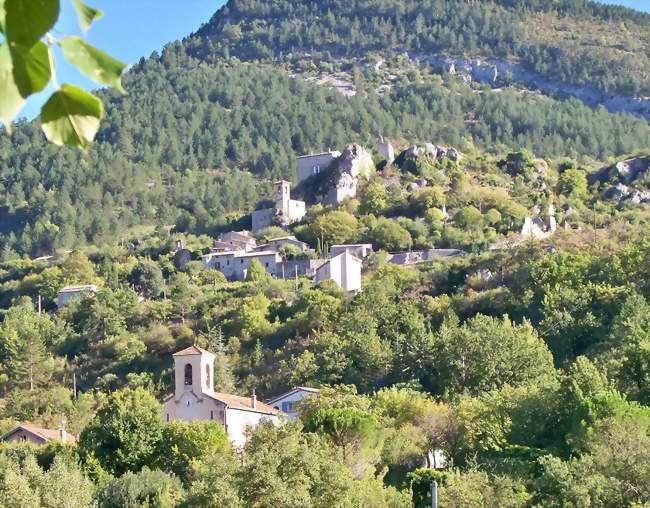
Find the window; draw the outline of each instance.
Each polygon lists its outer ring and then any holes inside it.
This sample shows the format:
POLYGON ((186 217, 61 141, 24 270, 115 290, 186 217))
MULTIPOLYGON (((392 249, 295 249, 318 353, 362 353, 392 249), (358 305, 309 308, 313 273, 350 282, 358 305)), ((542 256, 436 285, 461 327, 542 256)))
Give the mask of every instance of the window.
POLYGON ((282 405, 282 411, 286 413, 296 412, 295 411, 295 403, 293 402, 283 402, 282 405))
POLYGON ((320 173, 320 166, 318 165, 314 165, 312 169, 313 170, 313 174, 317 174, 320 173))
POLYGON ((185 386, 191 386, 192 384, 192 365, 190 364, 186 364, 184 370, 184 382, 185 386))
POLYGON ((169 414, 168 412, 166 415, 166 420, 168 423, 170 419, 169 414))
POLYGON ((189 399, 187 402, 186 400, 186 405, 187 407, 191 407, 191 402, 189 399))
POLYGON ((217 269, 221 269, 221 264, 222 263, 218 262, 216 264, 217 269))
POLYGON ((210 412, 210 420, 213 420, 214 418, 214 414, 212 409, 210 412))
POLYGON ((207 363, 205 367, 205 371, 206 387, 209 388, 210 386, 210 365, 208 364, 207 363))
POLYGON ((243 264, 244 262, 244 261, 242 258, 240 261, 240 264, 243 264))
POLYGON ((269 266, 269 262, 266 262, 265 265, 266 268, 270 267, 269 266))

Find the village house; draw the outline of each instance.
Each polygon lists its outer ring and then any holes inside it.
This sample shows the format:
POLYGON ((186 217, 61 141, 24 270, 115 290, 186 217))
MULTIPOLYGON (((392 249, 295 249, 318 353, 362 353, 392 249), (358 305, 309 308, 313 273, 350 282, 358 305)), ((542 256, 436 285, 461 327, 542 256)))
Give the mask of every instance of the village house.
POLYGON ((290 189, 292 183, 282 180, 275 183, 275 208, 262 209, 254 211, 252 215, 252 231, 259 231, 272 225, 284 227, 301 220, 305 216, 306 210, 306 206, 304 201, 292 200, 290 189))
POLYGON ((315 154, 310 154, 297 157, 297 166, 296 173, 298 184, 310 177, 316 175, 330 167, 334 160, 341 156, 341 152, 329 150, 326 152, 315 154))
POLYGON ((267 403, 275 408, 275 409, 280 410, 287 415, 290 420, 292 420, 298 417, 298 405, 304 398, 313 396, 320 393, 320 389, 305 387, 294 387, 294 388, 269 400, 267 403))
POLYGON ((249 252, 240 250, 238 251, 211 252, 202 256, 203 264, 208 268, 215 269, 223 273, 227 280, 232 281, 241 281, 245 280, 250 266, 253 260, 258 260, 268 273, 275 275, 278 271, 278 265, 282 260, 281 256, 275 251, 259 251, 249 252))
POLYGON ((350 292, 356 292, 361 290, 361 275, 362 261, 353 255, 346 251, 328 260, 319 267, 316 271, 313 282, 314 287, 324 280, 331 280, 344 290, 350 292))
POLYGON ((267 243, 257 246, 255 250, 266 250, 279 252, 283 247, 288 246, 297 248, 301 252, 306 252, 310 250, 308 244, 299 240, 294 236, 283 236, 285 237, 280 237, 269 240, 267 243))
POLYGON ((373 253, 373 248, 372 244, 343 244, 339 245, 332 245, 329 250, 330 257, 334 257, 344 252, 347 252, 360 259, 364 259, 373 253))
POLYGON ((215 355, 197 346, 192 346, 173 354, 175 392, 163 401, 163 418, 165 422, 176 421, 214 421, 223 426, 231 442, 237 447, 242 447, 246 441, 246 428, 258 426, 262 422, 270 421, 276 424, 280 423, 281 413, 273 407, 257 400, 255 392, 249 397, 214 392, 214 365, 215 355))
POLYGON ((93 284, 88 285, 72 285, 66 286, 59 290, 57 296, 57 306, 60 308, 66 305, 72 300, 89 296, 97 292, 97 286, 93 284))
POLYGON ((247 231, 240 231, 238 232, 233 231, 222 234, 219 238, 213 242, 212 252, 234 251, 241 250, 250 251, 256 248, 256 239, 247 231))
POLYGON ((60 428, 57 430, 48 429, 26 424, 19 425, 10 431, 4 434, 0 439, 1 442, 10 443, 29 443, 37 445, 42 445, 50 442, 55 441, 71 444, 77 443, 77 436, 67 433, 64 422, 61 422, 60 428))
POLYGON ((389 263, 399 265, 406 266, 431 261, 437 258, 457 257, 466 255, 465 251, 458 249, 427 249, 429 250, 417 251, 409 251, 390 254, 387 260, 389 263))

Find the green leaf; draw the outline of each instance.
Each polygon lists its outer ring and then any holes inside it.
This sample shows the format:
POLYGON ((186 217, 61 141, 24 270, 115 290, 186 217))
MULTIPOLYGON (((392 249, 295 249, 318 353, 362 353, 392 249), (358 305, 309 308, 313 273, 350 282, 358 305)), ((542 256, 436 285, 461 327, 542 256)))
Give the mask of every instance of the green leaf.
POLYGON ((51 72, 49 56, 49 49, 47 45, 41 41, 37 41, 30 49, 18 44, 12 44, 9 46, 13 65, 13 76, 17 87, 24 98, 45 88, 50 80, 51 76, 51 72))
POLYGON ((79 21, 79 25, 84 32, 88 30, 93 22, 103 16, 103 12, 99 10, 86 5, 83 1, 79 0, 72 0, 72 3, 77 13, 79 21))
POLYGON ((121 83, 121 75, 126 66, 125 64, 115 59, 105 52, 87 43, 77 36, 68 36, 60 41, 60 45, 67 60, 78 68, 80 72, 99 83, 117 88, 120 92, 125 93, 121 83))
POLYGON ((48 140, 58 145, 70 145, 85 148, 91 143, 96 134, 104 112, 102 103, 97 97, 77 87, 65 83, 60 90, 56 91, 42 108, 40 117, 43 130, 48 140))
POLYGON ((51 29, 57 21, 59 14, 59 0, 5 0, 5 33, 8 41, 17 43, 29 47, 33 45, 51 29))
POLYGON ((0 33, 5 33, 5 8, 4 3, 5 5, 5 0, 0 0, 0 33))
POLYGON ((7 131, 11 133, 12 122, 24 103, 24 99, 14 81, 11 57, 7 43, 2 43, 0 46, 0 119, 3 123, 7 131))

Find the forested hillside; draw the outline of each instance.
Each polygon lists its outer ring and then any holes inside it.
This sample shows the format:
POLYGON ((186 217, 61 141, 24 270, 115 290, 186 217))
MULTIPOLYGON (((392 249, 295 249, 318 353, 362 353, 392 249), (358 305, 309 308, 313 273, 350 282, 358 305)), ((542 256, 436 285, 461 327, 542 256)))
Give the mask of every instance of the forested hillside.
POLYGON ((541 0, 533 2, 502 0, 468 2, 461 0, 362 0, 290 1, 237 0, 229 3, 189 42, 194 51, 207 58, 233 55, 246 60, 263 59, 297 60, 308 56, 315 60, 335 61, 340 57, 364 56, 373 51, 382 54, 408 51, 413 53, 479 56, 521 60, 530 68, 550 78, 575 84, 595 86, 604 92, 615 91, 635 95, 650 95, 649 61, 646 49, 650 43, 650 15, 620 7, 608 6, 587 0, 541 0))
POLYGON ((200 31, 133 66, 123 80, 127 95, 99 91, 107 112, 96 140, 86 152, 49 145, 35 123, 23 122, 0 137, 0 435, 24 423, 50 430, 47 443, 0 442, 0 507, 31 508, 308 508, 423 508, 431 506, 431 481, 438 481, 441 508, 650 507, 650 126, 646 120, 515 87, 492 88, 416 64, 403 52, 477 55, 519 60, 546 76, 628 94, 648 94, 648 15, 583 0, 231 0, 200 31), (338 173, 340 160, 291 187, 291 198, 308 201, 304 217, 283 223, 278 213, 254 235, 260 249, 271 249, 272 240, 289 242, 272 255, 281 262, 331 263, 334 244, 372 245, 356 262, 362 290, 346 292, 338 282, 276 272, 256 260, 236 282, 208 262, 220 233, 252 229, 251 211, 269 207, 276 179, 296 180, 296 156, 330 149, 367 156, 364 174, 338 173), (295 386, 309 386, 311 395, 296 405, 297 419, 248 429, 246 445, 238 449, 228 440, 233 421, 174 421, 160 404, 173 401, 174 380, 185 395, 199 384, 183 362, 175 378, 173 354, 192 345, 214 356, 214 370, 201 368, 197 379, 229 400, 247 400, 246 411, 295 386), (353 182, 355 193, 333 203, 322 199, 322 186, 353 182), (353 80, 354 96, 316 83, 323 74, 353 80), (372 71, 379 54, 385 56, 389 87, 372 71))
POLYGON ((540 156, 603 159, 650 146, 650 127, 642 120, 626 115, 612 115, 601 109, 595 111, 575 100, 559 101, 510 90, 496 93, 432 76, 413 83, 406 78, 391 95, 378 96, 372 93, 348 99, 333 91, 292 78, 279 70, 223 60, 207 65, 187 55, 183 44, 168 46, 162 56, 141 61, 123 81, 129 95, 102 94, 110 106, 97 140, 87 154, 48 145, 34 125, 24 124, 11 135, 0 137, 0 199, 3 206, 1 247, 5 260, 16 253, 34 256, 48 254, 58 248, 120 241, 134 226, 179 224, 183 230, 216 233, 225 224, 254 209, 256 202, 269 196, 269 182, 278 177, 293 178, 295 156, 356 141, 372 146, 378 135, 449 144, 493 152, 527 149, 540 156))

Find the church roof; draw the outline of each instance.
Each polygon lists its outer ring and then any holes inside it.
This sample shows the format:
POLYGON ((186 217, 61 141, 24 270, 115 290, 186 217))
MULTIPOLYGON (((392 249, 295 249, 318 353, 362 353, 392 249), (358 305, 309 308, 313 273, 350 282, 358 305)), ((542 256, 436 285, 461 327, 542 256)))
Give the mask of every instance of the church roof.
POLYGON ((269 405, 257 400, 253 408, 253 402, 251 397, 246 397, 223 393, 216 392, 212 394, 205 394, 227 405, 231 408, 258 412, 260 413, 275 414, 279 414, 278 410, 269 405))
POLYGON ((208 351, 203 349, 193 344, 192 346, 177 352, 171 356, 182 356, 199 355, 206 354, 213 355, 208 351))

